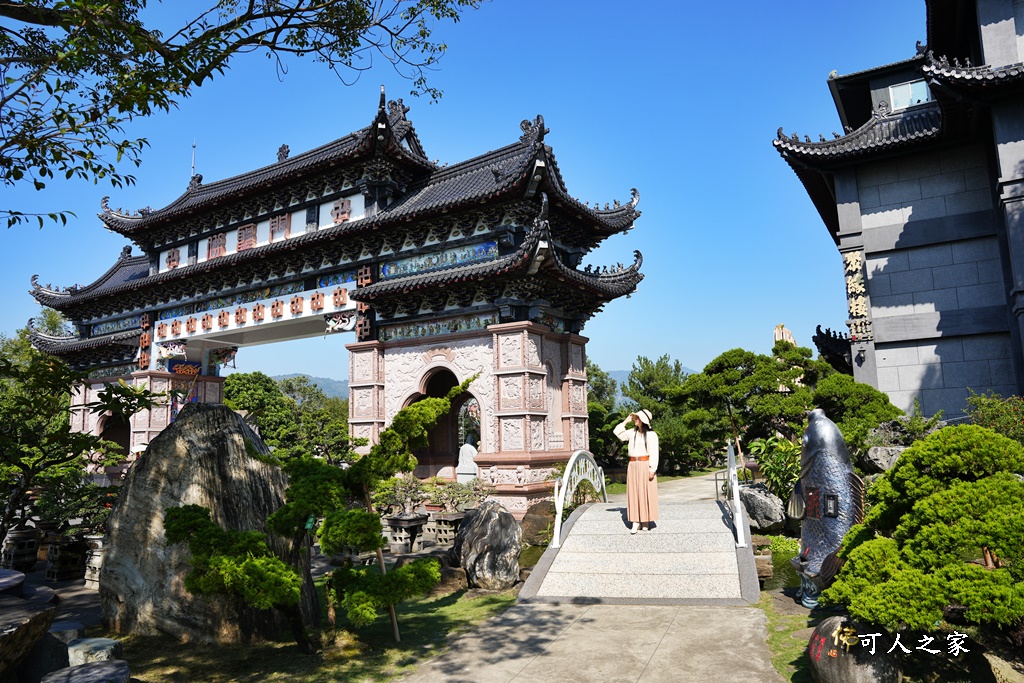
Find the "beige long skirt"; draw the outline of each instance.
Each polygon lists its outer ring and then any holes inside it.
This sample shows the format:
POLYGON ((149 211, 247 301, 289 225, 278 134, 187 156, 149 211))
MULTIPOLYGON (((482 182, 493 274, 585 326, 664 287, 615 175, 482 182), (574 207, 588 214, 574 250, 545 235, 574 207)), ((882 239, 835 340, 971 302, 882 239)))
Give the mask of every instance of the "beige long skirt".
POLYGON ((629 522, 637 522, 644 523, 657 520, 658 510, 657 479, 649 479, 650 469, 647 461, 630 461, 627 472, 627 517, 629 522))

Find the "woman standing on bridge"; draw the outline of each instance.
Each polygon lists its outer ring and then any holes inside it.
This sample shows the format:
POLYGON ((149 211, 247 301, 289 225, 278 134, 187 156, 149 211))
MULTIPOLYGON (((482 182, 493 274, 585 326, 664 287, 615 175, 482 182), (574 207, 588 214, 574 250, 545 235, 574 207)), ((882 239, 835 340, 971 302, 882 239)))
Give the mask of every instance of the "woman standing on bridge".
POLYGON ((651 428, 651 412, 644 409, 629 415, 625 421, 615 427, 614 433, 617 438, 628 443, 629 464, 627 472, 627 520, 632 523, 630 534, 636 534, 638 529, 649 530, 651 522, 656 521, 658 514, 658 504, 656 474, 659 459, 658 436, 651 428), (632 430, 627 429, 631 422, 636 428, 632 430))

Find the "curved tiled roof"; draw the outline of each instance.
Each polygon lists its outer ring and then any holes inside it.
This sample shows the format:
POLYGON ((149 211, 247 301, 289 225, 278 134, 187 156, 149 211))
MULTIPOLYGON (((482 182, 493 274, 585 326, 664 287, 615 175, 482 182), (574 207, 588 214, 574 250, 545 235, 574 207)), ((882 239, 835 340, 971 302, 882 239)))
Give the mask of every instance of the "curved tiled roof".
POLYGON ((933 102, 892 113, 884 110, 876 111, 870 120, 853 132, 833 140, 817 142, 800 141, 797 135, 786 136, 780 127, 773 145, 784 156, 791 156, 812 165, 817 161, 843 161, 885 150, 912 145, 922 141, 936 138, 942 133, 942 114, 938 103, 933 102))
POLYGON ((226 198, 240 198, 286 180, 306 175, 373 151, 378 148, 386 149, 388 156, 400 158, 426 170, 437 168, 422 155, 422 147, 411 123, 405 119, 406 108, 399 101, 390 103, 390 114, 385 111, 385 98, 382 86, 381 101, 373 124, 324 145, 259 169, 203 185, 201 174, 194 176, 185 192, 165 208, 154 210, 146 209, 131 215, 109 209, 106 197, 102 202, 103 211, 98 216, 109 229, 128 235, 207 208, 226 198), (378 140, 379 124, 383 124, 386 134, 385 140, 378 140), (411 151, 403 148, 400 143, 407 137, 411 151))
POLYGON ((75 286, 62 290, 55 290, 39 285, 37 274, 31 277, 32 288, 29 292, 40 304, 58 309, 78 300, 95 297, 111 291, 119 290, 122 286, 149 277, 149 259, 146 255, 130 256, 130 247, 126 247, 119 258, 105 273, 92 283, 83 287, 75 286))
POLYGON ((76 336, 54 336, 39 331, 34 328, 34 320, 30 319, 28 325, 29 338, 34 348, 45 353, 53 355, 61 355, 74 352, 98 348, 114 344, 128 346, 138 346, 138 339, 143 332, 140 328, 126 330, 84 339, 80 339, 76 336))
POLYGON ((951 88, 961 90, 985 91, 1002 90, 1008 87, 1018 89, 1024 86, 1024 62, 1000 67, 982 66, 971 66, 969 62, 962 65, 955 58, 952 64, 945 58, 937 59, 929 53, 929 62, 922 68, 925 75, 951 88))

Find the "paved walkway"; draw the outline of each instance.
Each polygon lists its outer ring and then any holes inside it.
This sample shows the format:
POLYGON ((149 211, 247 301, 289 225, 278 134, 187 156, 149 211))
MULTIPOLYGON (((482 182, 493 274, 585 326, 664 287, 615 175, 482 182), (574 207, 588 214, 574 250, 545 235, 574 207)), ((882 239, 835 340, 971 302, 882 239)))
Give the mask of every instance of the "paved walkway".
MULTIPOLYGON (((764 612, 749 605, 736 597, 668 600, 649 596, 556 598, 539 595, 530 598, 529 583, 520 595, 527 599, 455 640, 446 653, 419 666, 415 672, 400 680, 410 683, 564 683, 675 683, 679 681, 723 682, 777 682, 783 680, 771 666, 764 612), (719 604, 715 606, 679 605, 693 600, 719 604)), ((630 537, 618 510, 625 503, 625 496, 609 496, 610 505, 595 505, 580 514, 573 524, 579 537, 570 533, 562 550, 572 550, 573 538, 592 537, 578 544, 592 547, 608 542, 593 537, 615 534, 614 549, 663 545, 676 523, 678 533, 703 533, 697 528, 715 522, 714 537, 719 537, 722 524, 720 509, 714 501, 715 487, 713 474, 659 484, 662 523, 655 531, 630 537), (676 514, 688 510, 696 513, 690 523, 676 514)), ((549 572, 567 571, 558 578, 559 592, 585 592, 605 579, 592 576, 573 585, 569 569, 586 570, 577 553, 549 558, 549 572)), ((708 567, 727 567, 733 583, 736 551, 722 547, 708 555, 708 567)), ((637 567, 627 590, 639 591, 653 584, 650 566, 645 571, 637 567)), ((679 577, 695 559, 677 557, 683 567, 666 564, 662 569, 679 577)), ((665 564, 659 553, 641 553, 651 562, 665 564)), ((738 590, 730 585, 723 588, 733 597, 738 590)), ((595 557, 607 564, 624 561, 595 557)), ((599 592, 606 593, 616 588, 607 584, 599 592)), ((545 571, 539 564, 534 573, 545 571)))

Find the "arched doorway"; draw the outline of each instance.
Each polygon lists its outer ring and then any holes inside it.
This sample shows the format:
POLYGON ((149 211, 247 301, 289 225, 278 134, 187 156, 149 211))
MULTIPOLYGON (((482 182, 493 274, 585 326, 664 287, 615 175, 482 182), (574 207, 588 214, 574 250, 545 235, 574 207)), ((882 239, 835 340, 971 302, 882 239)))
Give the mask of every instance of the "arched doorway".
MULTIPOLYGON (((100 431, 99 436, 103 439, 117 444, 119 450, 122 455, 128 456, 131 439, 131 430, 129 421, 120 417, 106 416, 99 426, 100 431)), ((102 468, 102 470, 92 472, 93 482, 101 485, 120 484, 130 463, 126 460, 120 464, 102 468)))
MULTIPOLYGON (((438 477, 454 480, 460 443, 460 408, 472 397, 467 393, 456 398, 448 414, 440 418, 429 434, 427 446, 414 451, 418 464, 414 475, 420 478, 438 477)), ((429 374, 421 385, 421 392, 410 400, 407 404, 413 404, 425 398, 442 398, 460 383, 452 371, 445 368, 440 368, 429 374)))

